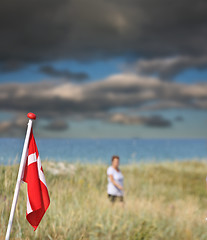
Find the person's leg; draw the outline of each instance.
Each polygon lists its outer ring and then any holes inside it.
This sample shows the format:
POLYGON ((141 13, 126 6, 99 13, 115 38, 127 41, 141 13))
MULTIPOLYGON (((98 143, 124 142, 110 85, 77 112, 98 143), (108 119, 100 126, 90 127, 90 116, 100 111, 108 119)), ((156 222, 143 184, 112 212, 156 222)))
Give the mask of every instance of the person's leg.
POLYGON ((124 207, 124 197, 123 196, 119 196, 118 198, 120 206, 123 207, 124 207))
POLYGON ((114 204, 115 200, 116 200, 116 196, 114 196, 110 194, 108 194, 108 197, 111 203, 114 204))

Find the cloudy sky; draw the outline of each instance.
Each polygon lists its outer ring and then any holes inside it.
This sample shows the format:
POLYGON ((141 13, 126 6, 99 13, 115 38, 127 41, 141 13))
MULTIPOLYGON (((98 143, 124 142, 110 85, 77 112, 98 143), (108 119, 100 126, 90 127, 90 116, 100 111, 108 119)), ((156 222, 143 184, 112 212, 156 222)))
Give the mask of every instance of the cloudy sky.
POLYGON ((206 138, 207 134, 207 8, 207 1, 203 0, 109 0, 29 0, 0 0, 0 137, 24 137, 27 112, 35 112, 38 118, 34 126, 39 137, 105 138, 206 138))

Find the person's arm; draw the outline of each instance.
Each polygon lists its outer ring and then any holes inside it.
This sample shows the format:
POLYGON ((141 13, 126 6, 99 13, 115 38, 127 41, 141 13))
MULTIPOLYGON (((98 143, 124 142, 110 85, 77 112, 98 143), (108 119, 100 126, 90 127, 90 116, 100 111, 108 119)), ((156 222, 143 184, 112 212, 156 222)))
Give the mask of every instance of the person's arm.
POLYGON ((123 187, 117 183, 116 182, 113 177, 113 175, 109 175, 109 177, 111 181, 118 189, 123 190, 123 187))

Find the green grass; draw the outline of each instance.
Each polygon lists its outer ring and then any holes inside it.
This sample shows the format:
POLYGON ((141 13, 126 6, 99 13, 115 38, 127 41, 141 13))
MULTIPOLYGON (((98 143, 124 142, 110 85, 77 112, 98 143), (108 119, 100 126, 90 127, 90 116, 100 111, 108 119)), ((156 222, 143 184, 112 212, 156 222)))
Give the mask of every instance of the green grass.
MULTIPOLYGON (((29 225, 25 218, 26 208, 26 184, 22 184, 14 219, 12 230, 11 239, 58 239, 84 240, 88 239, 92 240, 101 239, 146 240, 202 240, 207 239, 207 223, 204 218, 207 217, 207 193, 205 185, 205 178, 207 174, 207 164, 203 162, 190 162, 156 163, 120 166, 125 178, 125 206, 123 209, 118 203, 112 207, 107 198, 106 193, 106 187, 107 183, 106 174, 106 165, 84 165, 78 164, 74 165, 59 163, 44 162, 43 166, 50 194, 51 204, 49 208, 36 231, 29 225)), ((0 239, 4 239, 18 170, 18 166, 0 166, 0 239)))

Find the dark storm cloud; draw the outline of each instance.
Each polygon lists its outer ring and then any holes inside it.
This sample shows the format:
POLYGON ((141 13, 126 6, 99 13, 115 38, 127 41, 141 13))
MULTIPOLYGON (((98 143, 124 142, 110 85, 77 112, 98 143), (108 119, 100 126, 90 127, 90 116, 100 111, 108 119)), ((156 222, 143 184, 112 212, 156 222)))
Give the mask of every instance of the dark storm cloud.
MULTIPOLYGON (((185 108, 207 109, 207 84, 184 84, 173 82, 164 82, 157 78, 152 78, 135 75, 123 74, 118 75, 114 75, 98 82, 91 82, 79 84, 71 83, 41 82, 34 84, 1 84, 0 93, 0 110, 14 112, 26 112, 30 111, 35 112, 42 118, 47 118, 50 116, 57 118, 57 116, 84 119, 94 119, 107 120, 106 117, 111 111, 120 108, 130 110, 130 109, 145 110, 153 110, 175 108, 185 108)), ((156 125, 158 126, 162 119, 154 118, 153 121, 145 121, 146 125, 151 126, 157 121, 156 125)), ((161 125, 166 124, 162 121, 161 125)))
POLYGON ((161 116, 157 115, 149 116, 150 117, 142 116, 130 116, 125 114, 121 114, 117 113, 119 114, 113 114, 108 120, 109 122, 122 124, 127 125, 139 125, 141 124, 150 127, 171 127, 172 123, 170 120, 166 119, 161 116))
POLYGON ((207 68, 207 55, 205 56, 194 57, 186 56, 179 56, 167 58, 155 58, 147 60, 140 60, 133 64, 132 65, 132 66, 128 65, 128 69, 134 70, 139 74, 145 74, 147 75, 156 74, 160 77, 165 80, 167 79, 171 79, 179 73, 189 68, 194 68, 202 70, 207 68))
POLYGON ((62 70, 55 69, 54 67, 47 65, 40 67, 40 72, 41 72, 50 76, 57 78, 59 78, 71 80, 82 81, 88 79, 89 75, 83 72, 75 73, 70 71, 66 69, 62 70))
POLYGON ((185 120, 184 119, 182 116, 176 116, 175 118, 175 122, 176 121, 180 122, 185 120))
POLYGON ((27 66, 27 65, 19 61, 7 61, 4 63, 0 63, 0 72, 3 73, 12 72, 17 71, 27 66))
POLYGON ((68 123, 63 120, 61 120, 57 119, 59 120, 55 120, 53 121, 48 123, 44 128, 45 129, 51 131, 64 131, 68 129, 69 128, 68 123))
POLYGON ((161 116, 157 115, 147 118, 145 118, 145 122, 144 122, 146 126, 153 127, 171 127, 172 124, 170 120, 166 119, 161 116))
POLYGON ((15 136, 19 136, 25 134, 25 127, 27 123, 27 119, 19 115, 14 119, 9 120, 0 122, 0 131, 1 137, 4 136, 8 136, 10 135, 15 136))
MULTIPOLYGON (((198 57, 207 55, 207 33, 206 29, 207 23, 207 1, 203 0, 182 0, 178 1, 166 0, 140 0, 136 1, 132 0, 116 0, 110 1, 102 0, 98 1, 94 0, 62 0, 58 1, 54 0, 33 0, 29 1, 25 0, 2 0, 0 3, 0 28, 1 32, 0 45, 0 61, 5 64, 13 61, 23 63, 41 63, 47 61, 61 59, 91 60, 101 58, 114 57, 131 53, 140 57, 151 58, 156 58, 181 55, 180 56, 198 57)), ((200 64, 194 66, 199 67, 200 64)))

